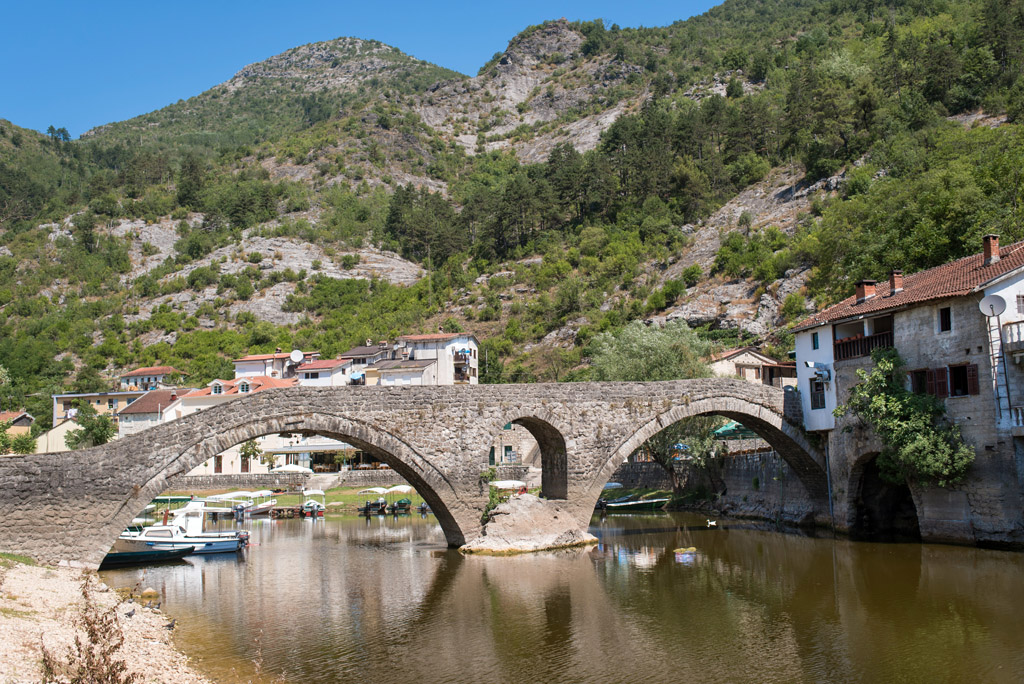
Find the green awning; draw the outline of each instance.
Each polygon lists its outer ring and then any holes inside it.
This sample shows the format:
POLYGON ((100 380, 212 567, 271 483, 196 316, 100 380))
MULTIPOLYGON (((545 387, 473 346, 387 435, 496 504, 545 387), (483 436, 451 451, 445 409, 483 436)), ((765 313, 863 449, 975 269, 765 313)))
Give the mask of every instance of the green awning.
POLYGON ((727 440, 754 439, 759 437, 757 434, 736 421, 730 421, 725 425, 715 430, 713 433, 716 439, 727 440))

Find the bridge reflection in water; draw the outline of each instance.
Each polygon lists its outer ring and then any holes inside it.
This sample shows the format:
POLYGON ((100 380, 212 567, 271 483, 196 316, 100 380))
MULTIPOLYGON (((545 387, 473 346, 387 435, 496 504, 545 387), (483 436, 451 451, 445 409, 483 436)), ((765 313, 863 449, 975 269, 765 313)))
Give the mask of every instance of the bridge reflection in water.
MULTIPOLYGON (((503 558, 464 557, 448 548, 433 518, 258 522, 244 559, 210 557, 148 570, 145 580, 164 594, 166 612, 180 619, 176 642, 218 681, 248 680, 259 661, 265 681, 314 682, 373 681, 488 682, 505 681, 585 682, 662 681, 1020 681, 1024 676, 1024 653, 1021 649, 1024 555, 960 547, 856 543, 784 534, 738 523, 708 530, 702 517, 678 514, 657 516, 611 516, 591 527, 603 542, 591 549, 503 558)), ((134 570, 101 573, 111 586, 131 586, 138 580, 134 570)))

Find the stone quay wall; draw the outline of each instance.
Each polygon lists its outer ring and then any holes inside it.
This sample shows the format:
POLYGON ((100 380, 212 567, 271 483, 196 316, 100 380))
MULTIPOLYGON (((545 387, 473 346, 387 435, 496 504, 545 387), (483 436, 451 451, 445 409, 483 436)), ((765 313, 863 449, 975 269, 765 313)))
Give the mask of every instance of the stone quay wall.
POLYGON ((266 489, 301 489, 309 476, 299 473, 262 473, 258 474, 238 474, 181 476, 170 482, 170 488, 179 491, 205 491, 219 489, 234 489, 256 491, 266 489))

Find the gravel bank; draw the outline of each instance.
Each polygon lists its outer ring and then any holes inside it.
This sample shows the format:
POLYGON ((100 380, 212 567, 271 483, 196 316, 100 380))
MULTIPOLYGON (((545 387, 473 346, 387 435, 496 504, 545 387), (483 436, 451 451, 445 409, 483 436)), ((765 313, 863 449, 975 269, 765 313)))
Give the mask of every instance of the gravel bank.
POLYGON ((82 590, 84 578, 92 574, 94 615, 108 615, 113 611, 125 642, 113 658, 125 662, 129 673, 139 674, 138 682, 205 683, 211 681, 190 669, 186 656, 174 650, 173 631, 165 627, 172 621, 160 611, 144 607, 138 602, 125 602, 91 573, 68 569, 29 566, 0 557, 0 683, 43 682, 43 647, 60 662, 68 662, 69 647, 73 647, 76 633, 85 634, 75 626, 81 623, 85 603, 82 590), (125 615, 134 610, 130 618, 125 615))

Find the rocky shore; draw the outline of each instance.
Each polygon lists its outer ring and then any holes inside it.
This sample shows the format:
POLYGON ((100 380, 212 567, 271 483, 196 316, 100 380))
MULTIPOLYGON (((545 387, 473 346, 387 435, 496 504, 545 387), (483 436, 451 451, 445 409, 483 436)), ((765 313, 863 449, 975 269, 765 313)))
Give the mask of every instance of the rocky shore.
MULTIPOLYGON (((102 680, 185 684, 210 682, 190 667, 186 656, 176 650, 173 643, 173 621, 157 609, 145 606, 145 599, 124 599, 97 579, 94 573, 64 568, 49 568, 31 565, 0 557, 0 656, 0 683, 68 681, 77 668, 80 673, 91 672, 86 660, 91 657, 93 665, 106 670, 124 668, 121 676, 102 680), (124 641, 115 648, 120 636, 124 641)), ((84 681, 95 681, 96 677, 86 674, 84 681)))
POLYGON ((465 553, 500 555, 526 553, 586 545, 598 542, 597 538, 579 530, 576 522, 568 513, 563 511, 559 502, 544 500, 529 493, 512 497, 506 502, 500 504, 492 511, 480 537, 470 541, 459 550, 465 553))

